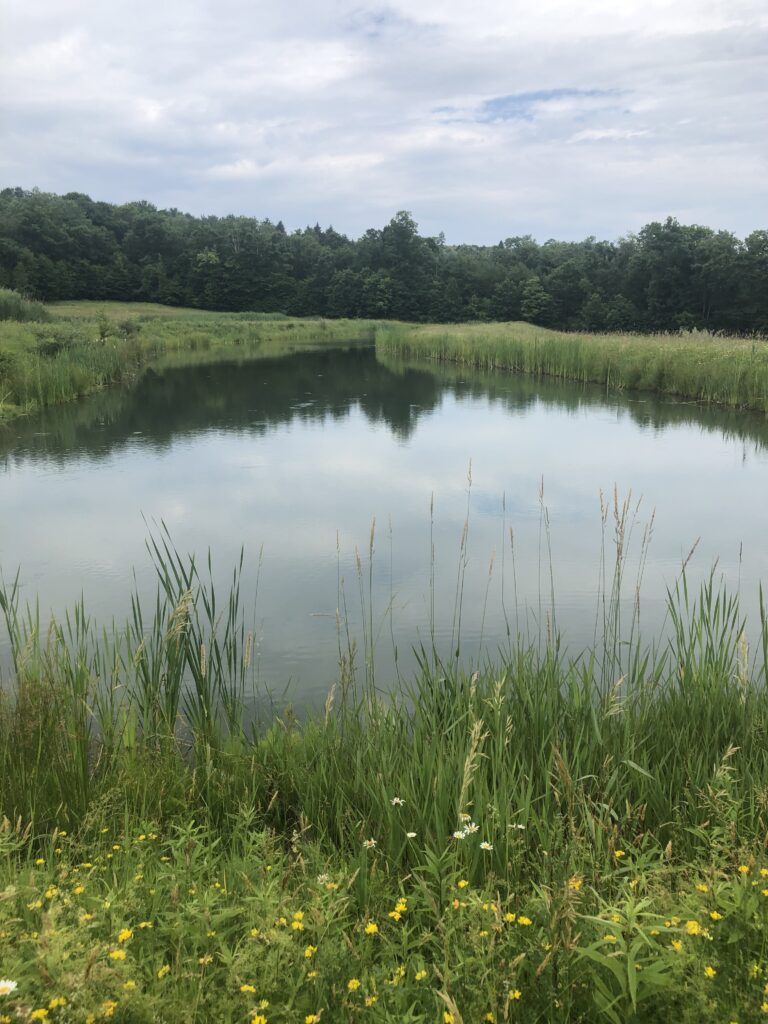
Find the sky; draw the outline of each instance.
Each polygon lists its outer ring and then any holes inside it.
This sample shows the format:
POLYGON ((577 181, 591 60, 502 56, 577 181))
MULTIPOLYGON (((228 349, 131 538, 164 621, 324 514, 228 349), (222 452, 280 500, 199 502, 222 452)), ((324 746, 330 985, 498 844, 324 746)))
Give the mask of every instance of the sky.
POLYGON ((398 210, 409 210, 426 236, 444 232, 448 243, 491 244, 515 235, 562 239, 617 238, 667 216, 745 235, 768 224, 768 0, 471 0, 397 0, 391 3, 301 0, 288 3, 190 0, 0 0, 0 184, 63 193, 75 190, 112 203, 139 199, 201 215, 236 213, 282 221, 289 230, 318 222, 354 237, 386 223, 398 210))

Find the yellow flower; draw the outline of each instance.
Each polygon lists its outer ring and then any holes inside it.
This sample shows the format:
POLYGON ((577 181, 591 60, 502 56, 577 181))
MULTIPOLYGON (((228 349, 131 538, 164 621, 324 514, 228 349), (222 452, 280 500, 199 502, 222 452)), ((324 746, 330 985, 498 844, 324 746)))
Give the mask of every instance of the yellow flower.
POLYGON ((702 933, 702 929, 700 925, 696 920, 690 920, 686 922, 685 927, 687 934, 694 936, 700 935, 702 933))
POLYGON ((118 943, 126 943, 131 939, 133 934, 132 930, 127 928, 123 928, 119 933, 117 939, 118 943))
POLYGON ((138 928, 143 930, 145 929, 149 929, 153 928, 153 923, 150 921, 142 921, 138 923, 138 928))
POLYGON ((468 880, 464 879, 460 879, 457 884, 458 888, 462 889, 468 886, 469 884, 468 880))
POLYGON ((110 1000, 105 1000, 101 1005, 101 1009, 102 1015, 108 1018, 112 1017, 115 1009, 118 1005, 116 1001, 110 1000))
POLYGON ((374 922, 369 922, 365 927, 365 934, 372 935, 377 934, 379 931, 378 925, 374 922))
POLYGON ((620 923, 622 919, 620 915, 615 913, 611 915, 610 920, 614 923, 620 923))
POLYGON ((487 1012, 484 1017, 483 1020, 492 1024, 495 1020, 494 1016, 492 1012, 487 1012))
POLYGON ((671 945, 674 950, 679 953, 682 951, 683 945, 682 941, 678 939, 671 940, 671 945))
POLYGON ((50 1009, 56 1009, 63 1006, 67 1004, 67 999, 62 996, 57 997, 53 997, 49 1002, 48 1007, 50 1009))
POLYGON ((504 916, 505 922, 510 923, 514 923, 516 920, 516 914, 511 912, 507 912, 504 916))
POLYGON ((420 970, 415 973, 415 980, 420 981, 427 977, 427 971, 423 969, 420 970))
POLYGON ((259 1009, 263 1010, 269 1007, 269 1000, 265 999, 261 999, 259 1002, 259 1009))
POLYGON ((298 931, 300 930, 304 930, 304 923, 300 920, 293 920, 291 923, 291 928, 298 931))
POLYGON ((744 875, 748 874, 750 871, 750 866, 742 864, 738 868, 738 872, 744 875))
POLYGON ((768 868, 762 867, 759 872, 761 877, 768 877, 768 868))
POLYGON ((455 1019, 453 1014, 447 1011, 443 1012, 443 1018, 444 1024, 455 1024, 455 1019))
POLYGON ((522 995, 521 991, 518 989, 509 992, 509 1000, 520 1000, 522 995))
POLYGON ((305 1016, 304 1020, 304 1024, 319 1024, 320 1020, 320 1016, 318 1014, 310 1013, 305 1016))
POLYGON ((764 897, 768 897, 768 888, 761 890, 761 893, 764 897))
POLYGON ((717 972, 711 965, 707 965, 704 969, 704 973, 706 977, 710 979, 715 977, 717 972))
POLYGON ((125 950, 119 949, 114 949, 109 952, 109 957, 114 960, 122 961, 126 959, 127 954, 125 950))
POLYGON ((44 858, 37 858, 35 861, 35 865, 38 866, 42 866, 46 863, 44 858))
POLYGON ((529 926, 533 923, 531 919, 524 915, 518 916, 517 923, 521 926, 529 926))
POLYGON ((49 1013, 48 1009, 41 1008, 33 1011, 30 1016, 30 1020, 44 1020, 48 1017, 49 1013))
POLYGON ((761 1005, 761 1011, 766 1014, 768 1014, 768 1001, 764 1001, 761 1005))
POLYGON ((50 886, 45 893, 45 897, 48 899, 52 899, 57 894, 58 890, 56 886, 50 886))
POLYGON ((718 920, 722 919, 722 915, 718 911, 714 910, 709 913, 710 918, 714 921, 718 921, 718 920))
POLYGON ((308 945, 304 950, 304 957, 310 960, 317 951, 317 947, 313 945, 308 945))
POLYGON ((268 1024, 267 1018, 263 1014, 255 1013, 250 1017, 250 1024, 268 1024))
POLYGON ((304 916, 305 916, 303 911, 298 911, 293 914, 293 919, 299 921, 303 920, 304 916))
POLYGON ((211 954, 206 954, 198 958, 198 963, 203 966, 206 966, 213 962, 213 958, 211 954))
POLYGON ((696 890, 702 893, 707 893, 709 890, 709 886, 704 883, 700 883, 695 886, 696 890))
POLYGON ((75 895, 79 895, 83 893, 85 889, 85 887, 81 884, 78 885, 73 888, 73 892, 75 895))
POLYGON ((604 936, 604 940, 607 942, 611 943, 615 943, 618 941, 615 935, 609 933, 604 936))
POLYGON ((128 980, 122 985, 123 989, 128 990, 132 990, 136 988, 137 984, 135 980, 128 980))
POLYGON ((624 850, 617 849, 614 853, 615 859, 619 859, 623 858, 626 854, 624 850))
POLYGON ((158 979, 162 979, 164 977, 169 973, 171 969, 169 965, 165 964, 158 970, 157 975, 158 979))
POLYGON ((577 892, 582 888, 583 880, 577 876, 572 876, 568 881, 567 886, 569 890, 577 892))
POLYGON ((402 917, 401 913, 395 910, 388 912, 388 917, 396 921, 400 921, 402 917))
POLYGON ((407 912, 407 903, 405 899, 401 899, 397 901, 395 907, 395 911, 402 914, 407 912))
POLYGON ((316 970, 312 970, 307 973, 307 978, 313 979, 317 977, 318 975, 318 971, 316 970))
POLYGON ((333 882, 330 882, 326 883, 325 887, 327 891, 334 891, 339 888, 338 887, 338 883, 333 882))
POLYGON ((370 995, 365 998, 365 1006, 370 1007, 374 1005, 378 1001, 378 997, 375 995, 370 995))
POLYGON ((257 928, 253 927, 250 931, 250 936, 253 938, 257 938, 259 935, 259 931, 257 928))
POLYGON ((78 919, 80 924, 86 924, 94 919, 94 914, 86 912, 80 915, 78 919))
POLYGON ((348 991, 354 991, 360 988, 361 983, 358 978, 353 978, 348 981, 347 985, 348 991))
POLYGON ((240 993, 254 993, 255 995, 256 990, 255 986, 245 983, 240 985, 240 993))

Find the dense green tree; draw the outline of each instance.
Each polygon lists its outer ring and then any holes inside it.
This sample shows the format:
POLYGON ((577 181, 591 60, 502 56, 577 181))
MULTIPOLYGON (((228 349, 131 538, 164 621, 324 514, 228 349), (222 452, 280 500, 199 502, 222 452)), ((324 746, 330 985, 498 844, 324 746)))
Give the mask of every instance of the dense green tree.
POLYGON ((10 187, 0 192, 0 285, 46 301, 64 298, 143 300, 221 310, 283 311, 295 315, 350 316, 443 322, 519 319, 565 329, 660 331, 697 328, 745 333, 768 332, 768 229, 755 230, 742 242, 730 233, 667 219, 611 243, 590 237, 581 242, 536 241, 530 236, 511 236, 493 246, 447 245, 444 236, 423 237, 410 213, 401 210, 381 229, 370 228, 356 241, 318 224, 289 234, 282 223, 242 216, 196 217, 141 201, 118 206, 96 201, 77 191, 61 196, 10 187))

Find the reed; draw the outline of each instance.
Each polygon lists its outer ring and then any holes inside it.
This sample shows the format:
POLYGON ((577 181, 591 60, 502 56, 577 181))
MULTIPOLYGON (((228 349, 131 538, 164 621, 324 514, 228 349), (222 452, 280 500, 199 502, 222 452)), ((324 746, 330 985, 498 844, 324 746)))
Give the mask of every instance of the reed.
POLYGON ((602 385, 607 391, 644 390, 705 403, 768 412, 768 343, 763 339, 728 338, 701 332, 672 335, 597 335, 555 332, 523 323, 441 326, 381 325, 376 332, 377 349, 385 354, 453 362, 488 370, 501 370, 602 385))

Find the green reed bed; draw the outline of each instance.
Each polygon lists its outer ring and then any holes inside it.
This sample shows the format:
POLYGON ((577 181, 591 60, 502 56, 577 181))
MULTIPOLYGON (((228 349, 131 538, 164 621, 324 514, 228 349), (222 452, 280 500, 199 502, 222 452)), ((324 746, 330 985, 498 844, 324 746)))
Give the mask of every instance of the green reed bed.
POLYGON ((574 659, 556 641, 516 646, 496 664, 471 675, 425 651, 418 677, 384 692, 357 678, 353 645, 342 651, 340 679, 321 712, 298 718, 287 709, 255 710, 253 639, 246 624, 238 565, 228 594, 216 595, 210 568, 179 556, 163 533, 149 542, 158 573, 158 600, 150 610, 134 601, 130 621, 104 630, 81 607, 43 631, 35 609, 21 609, 16 585, 5 586, 0 601, 12 647, 0 712, 0 974, 0 1014, 9 1020, 120 1021, 434 1021, 443 1024, 482 1021, 758 1021, 768 1015, 768 691, 768 627, 763 616, 750 652, 736 600, 710 582, 694 596, 682 580, 668 596, 670 629, 654 648, 615 635, 619 577, 609 589, 600 643, 574 659))
POLYGON ((294 320, 274 314, 212 314, 191 310, 168 310, 159 313, 151 307, 132 308, 130 303, 93 304, 75 303, 51 307, 56 315, 41 323, 0 322, 0 421, 73 400, 112 385, 133 383, 147 367, 210 360, 213 356, 246 359, 277 356, 324 344, 358 340, 370 335, 371 325, 360 321, 294 320))
POLYGON ((646 390, 704 402, 768 412, 768 341, 728 338, 701 333, 657 336, 623 335, 597 335, 556 332, 524 323, 443 326, 383 325, 376 332, 377 346, 383 353, 461 363, 483 369, 512 371, 603 385, 610 390, 646 390))

